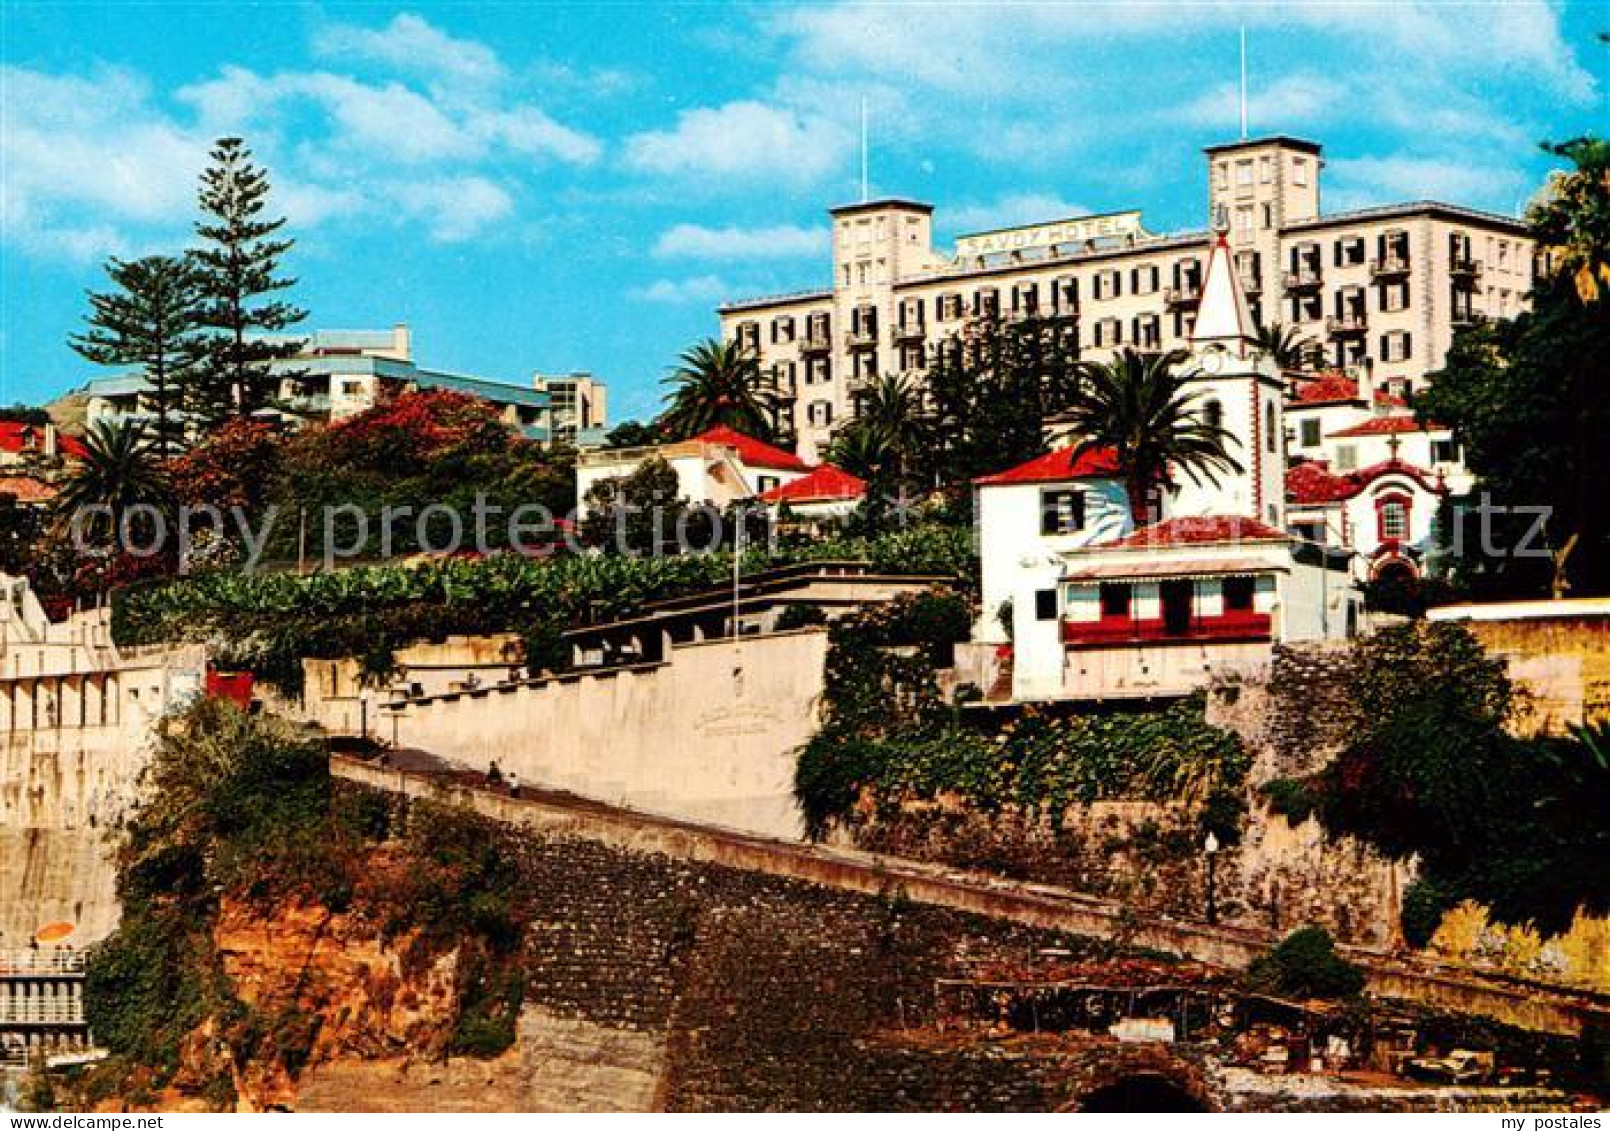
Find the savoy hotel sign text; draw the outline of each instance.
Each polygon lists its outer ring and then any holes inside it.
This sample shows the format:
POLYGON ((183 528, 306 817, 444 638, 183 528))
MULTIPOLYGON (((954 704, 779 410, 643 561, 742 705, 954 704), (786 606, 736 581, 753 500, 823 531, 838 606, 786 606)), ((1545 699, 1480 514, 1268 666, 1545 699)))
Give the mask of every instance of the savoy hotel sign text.
POLYGON ((977 258, 1026 250, 1107 239, 1121 239, 1145 235, 1140 223, 1141 214, 1138 210, 1067 219, 1044 224, 1013 228, 959 237, 956 244, 957 259, 977 258))

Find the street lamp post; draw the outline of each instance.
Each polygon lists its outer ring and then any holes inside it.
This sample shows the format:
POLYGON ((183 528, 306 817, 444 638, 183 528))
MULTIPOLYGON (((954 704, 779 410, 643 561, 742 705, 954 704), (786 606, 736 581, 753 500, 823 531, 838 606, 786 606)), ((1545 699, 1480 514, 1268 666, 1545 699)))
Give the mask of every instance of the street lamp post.
POLYGON ((1206 903, 1206 912, 1207 922, 1211 925, 1217 925, 1218 913, 1216 895, 1216 862, 1221 843, 1211 829, 1204 840, 1204 850, 1206 857, 1206 876, 1207 880, 1206 903))

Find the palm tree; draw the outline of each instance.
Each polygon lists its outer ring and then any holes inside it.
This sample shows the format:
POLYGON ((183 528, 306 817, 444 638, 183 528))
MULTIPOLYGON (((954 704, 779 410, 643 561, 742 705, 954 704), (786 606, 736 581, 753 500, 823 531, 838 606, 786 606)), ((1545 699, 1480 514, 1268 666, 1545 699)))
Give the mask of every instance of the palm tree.
POLYGON ((136 506, 161 506, 170 498, 165 472, 154 456, 144 423, 96 420, 84 439, 84 449, 79 466, 63 487, 56 504, 81 531, 109 532, 119 553, 127 549, 128 523, 125 518, 136 506))
POLYGON ((783 401, 772 376, 761 369, 757 351, 737 343, 708 339, 686 350, 664 383, 671 386, 667 408, 658 422, 668 434, 679 439, 696 435, 720 424, 767 441, 777 438, 783 401))
MULTIPOLYGON (((868 435, 875 435, 890 459, 892 471, 903 478, 918 459, 928 450, 931 433, 931 424, 923 392, 913 380, 906 376, 885 375, 874 379, 855 394, 855 417, 848 429, 858 429, 868 435)), ((864 445, 864 438, 855 442, 864 445)))
POLYGON ((874 421, 857 417, 837 431, 824 455, 827 462, 870 483, 881 482, 896 466, 898 459, 892 438, 886 429, 874 421))
POLYGON ((1081 438, 1080 450, 1111 449, 1122 471, 1132 518, 1138 527, 1147 521, 1149 493, 1156 485, 1167 482, 1173 468, 1182 470, 1195 482, 1217 483, 1219 472, 1240 472, 1242 468, 1226 449, 1233 434, 1204 416, 1192 403, 1194 396, 1186 387, 1183 368, 1189 356, 1184 350, 1152 355, 1125 348, 1111 362, 1081 364, 1081 384, 1064 418, 1081 438))
POLYGON ((1259 327, 1254 337, 1255 348, 1272 359, 1282 372, 1311 370, 1318 367, 1322 359, 1322 349, 1318 342, 1302 333, 1297 328, 1284 326, 1278 322, 1273 322, 1268 325, 1259 327))

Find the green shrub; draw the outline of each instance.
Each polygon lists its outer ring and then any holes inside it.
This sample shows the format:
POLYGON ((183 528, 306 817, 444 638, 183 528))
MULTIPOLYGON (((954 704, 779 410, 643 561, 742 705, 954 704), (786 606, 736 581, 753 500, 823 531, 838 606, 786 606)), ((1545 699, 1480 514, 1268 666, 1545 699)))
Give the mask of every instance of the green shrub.
POLYGON ((1281 778, 1269 781, 1262 786, 1260 791, 1268 802, 1272 813, 1283 816, 1294 826, 1301 824, 1316 812, 1322 800, 1322 796, 1309 781, 1302 779, 1281 778))
POLYGON ((1332 999, 1350 997, 1360 992, 1364 985, 1363 972, 1336 953, 1332 937, 1322 927, 1307 927, 1291 933, 1268 954, 1254 960, 1247 969, 1246 980, 1250 990, 1277 996, 1300 999, 1332 999))
POLYGON ((1432 879, 1421 877, 1412 882, 1404 893, 1400 917, 1400 925, 1406 942, 1417 949, 1425 947, 1433 936, 1447 910, 1453 905, 1448 896, 1432 879))
POLYGON ((801 603, 791 603, 782 610, 777 619, 775 626, 777 631, 788 631, 827 624, 828 619, 827 614, 820 606, 801 603))

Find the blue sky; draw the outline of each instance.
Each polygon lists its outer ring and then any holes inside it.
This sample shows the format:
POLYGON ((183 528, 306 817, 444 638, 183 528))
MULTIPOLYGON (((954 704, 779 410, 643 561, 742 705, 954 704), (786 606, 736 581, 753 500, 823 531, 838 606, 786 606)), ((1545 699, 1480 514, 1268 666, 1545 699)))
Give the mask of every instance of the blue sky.
POLYGON ((1428 197, 1515 213, 1551 167, 1536 143, 1604 127, 1608 52, 1592 35, 1610 26, 1606 3, 1366 4, 531 4, 502 3, 1 3, 0 78, 0 401, 42 401, 95 375, 66 345, 106 256, 178 250, 189 237, 195 181, 211 137, 241 133, 269 168, 298 244, 288 262, 312 327, 365 328, 408 322, 421 363, 524 384, 533 370, 591 369, 613 385, 615 417, 653 411, 660 375, 685 345, 714 331, 718 300, 827 283, 825 209, 858 194, 860 100, 871 105, 873 191, 932 201, 941 235, 1089 211, 1141 207, 1153 232, 1204 224, 1203 145, 1236 136, 1237 28, 1249 34, 1252 131, 1298 133, 1326 144, 1326 209, 1428 197))

